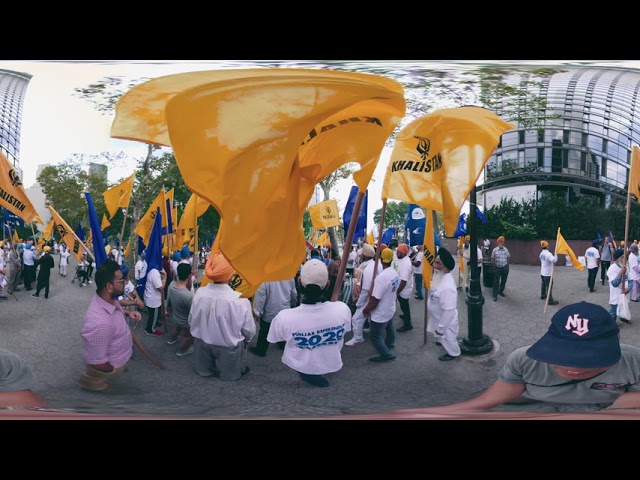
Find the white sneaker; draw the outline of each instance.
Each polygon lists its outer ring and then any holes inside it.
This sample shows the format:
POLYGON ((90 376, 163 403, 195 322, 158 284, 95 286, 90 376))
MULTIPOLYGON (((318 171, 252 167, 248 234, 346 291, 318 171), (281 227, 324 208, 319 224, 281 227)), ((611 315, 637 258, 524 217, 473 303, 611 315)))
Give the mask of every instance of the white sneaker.
POLYGON ((191 345, 187 350, 183 352, 179 351, 175 352, 178 357, 181 357, 194 353, 195 349, 195 345, 191 345))
POLYGON ((360 343, 364 343, 364 339, 356 340, 358 339, 353 338, 352 339, 346 342, 345 343, 346 346, 354 346, 360 343))

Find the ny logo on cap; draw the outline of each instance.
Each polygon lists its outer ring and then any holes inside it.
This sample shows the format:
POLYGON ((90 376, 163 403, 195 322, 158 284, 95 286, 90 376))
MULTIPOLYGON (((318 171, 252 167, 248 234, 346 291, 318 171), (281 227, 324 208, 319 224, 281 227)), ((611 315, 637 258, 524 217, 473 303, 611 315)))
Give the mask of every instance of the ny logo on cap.
POLYGON ((568 317, 565 327, 566 330, 576 329, 571 332, 577 335, 582 336, 589 332, 588 325, 589 320, 587 319, 580 318, 578 313, 568 317))

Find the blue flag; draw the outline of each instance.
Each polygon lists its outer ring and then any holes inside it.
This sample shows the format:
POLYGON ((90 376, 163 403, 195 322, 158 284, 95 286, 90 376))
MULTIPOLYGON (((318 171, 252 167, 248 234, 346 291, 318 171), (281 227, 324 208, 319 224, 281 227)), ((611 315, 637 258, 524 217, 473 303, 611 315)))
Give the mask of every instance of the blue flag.
POLYGON ((603 242, 603 238, 599 231, 597 231, 597 240, 601 243, 603 242))
POLYGON ((381 242, 388 245, 393 238, 395 234, 396 230, 396 228, 392 227, 384 230, 382 235, 381 242))
MULTIPOLYGON (((366 191, 364 196, 358 216, 358 218, 354 233, 353 239, 356 240, 360 238, 365 238, 366 234, 367 224, 368 194, 368 191, 366 191)), ((343 214, 343 223, 345 232, 348 232, 354 208, 357 195, 359 188, 352 185, 348 201, 343 214)))
POLYGON ((162 216, 160 212, 160 208, 157 208, 157 213, 154 222, 146 251, 145 260, 147 264, 147 272, 144 277, 140 278, 136 286, 136 290, 140 296, 144 295, 145 287, 148 273, 154 269, 161 271, 163 269, 162 260, 162 216))
POLYGON ((408 210, 405 226, 406 230, 405 237, 409 246, 423 245, 426 226, 426 217, 421 207, 416 204, 410 204, 408 210))
POLYGON ((138 235, 137 244, 137 252, 139 256, 142 253, 146 247, 142 240, 143 239, 139 236, 138 235))
POLYGON ((466 213, 462 213, 459 217, 458 223, 456 229, 454 233, 454 237, 463 237, 467 235, 466 213))
POLYGON ((75 233, 82 242, 84 242, 85 238, 84 231, 82 226, 79 222, 75 233))
POLYGON ((168 225, 168 233, 171 234, 174 232, 172 217, 172 210, 171 201, 170 199, 166 199, 166 206, 168 225))
POLYGON ((96 212, 92 197, 90 193, 86 192, 85 195, 88 206, 88 212, 90 229, 92 233, 93 252, 95 257, 96 268, 99 268, 102 263, 107 260, 104 241, 101 230, 101 223, 96 212))
POLYGON ((476 204, 476 215, 483 225, 487 223, 487 220, 485 216, 480 210, 478 206, 476 204))
POLYGON ((25 227, 24 221, 22 218, 14 214, 7 209, 3 207, 3 212, 2 221, 3 225, 8 225, 15 229, 16 226, 25 227))

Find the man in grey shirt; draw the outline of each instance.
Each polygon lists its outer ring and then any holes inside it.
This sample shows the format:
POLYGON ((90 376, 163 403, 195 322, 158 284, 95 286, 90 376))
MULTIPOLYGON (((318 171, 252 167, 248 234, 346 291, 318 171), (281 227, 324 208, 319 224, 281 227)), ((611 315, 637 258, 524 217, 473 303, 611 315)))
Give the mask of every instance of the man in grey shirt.
POLYGON ((613 252, 613 248, 608 237, 605 237, 604 242, 602 246, 600 257, 601 273, 601 282, 603 286, 607 277, 606 273, 611 263, 612 259, 613 252))
POLYGON ((297 292, 294 279, 289 280, 266 282, 260 285, 254 296, 253 305, 253 311, 254 317, 260 324, 257 342, 255 347, 250 348, 250 352, 260 357, 265 357, 269 344, 267 337, 272 319, 282 310, 297 306, 297 292))
POLYGON ((192 285, 191 266, 185 263, 178 265, 177 269, 178 277, 169 285, 167 299, 167 304, 172 313, 173 327, 171 334, 167 342, 170 345, 175 344, 180 338, 180 333, 184 334, 176 355, 180 357, 193 353, 195 349, 194 344, 194 339, 191 335, 188 320, 194 294, 192 290, 192 285))

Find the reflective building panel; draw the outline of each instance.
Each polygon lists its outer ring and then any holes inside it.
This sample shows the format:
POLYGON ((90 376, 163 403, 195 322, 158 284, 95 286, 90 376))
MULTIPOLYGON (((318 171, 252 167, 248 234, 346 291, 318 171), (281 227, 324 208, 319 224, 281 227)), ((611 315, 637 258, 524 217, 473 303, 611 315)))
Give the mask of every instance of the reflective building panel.
POLYGON ((12 165, 16 167, 22 178, 22 170, 19 163, 21 120, 25 95, 28 84, 32 76, 29 74, 0 69, 0 150, 7 158, 12 165))

